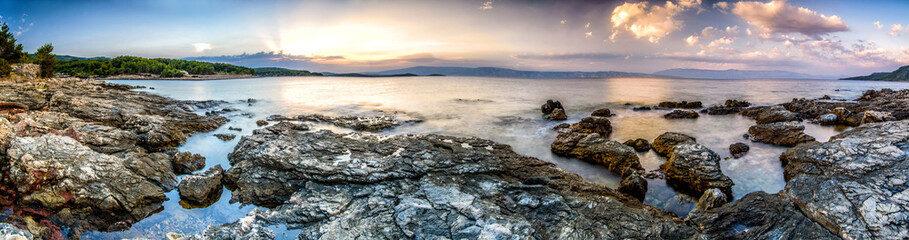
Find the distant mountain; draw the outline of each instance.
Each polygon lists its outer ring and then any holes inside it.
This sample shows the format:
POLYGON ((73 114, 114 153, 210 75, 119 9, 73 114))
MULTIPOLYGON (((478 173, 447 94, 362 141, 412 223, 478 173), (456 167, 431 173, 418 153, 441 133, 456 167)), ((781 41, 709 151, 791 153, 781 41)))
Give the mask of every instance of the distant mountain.
POLYGON ((363 73, 367 75, 389 75, 412 74, 424 76, 433 75, 458 76, 500 77, 509 78, 605 78, 628 77, 666 77, 652 74, 621 72, 610 71, 590 72, 560 72, 538 71, 524 71, 504 68, 488 67, 471 68, 461 67, 441 67, 420 66, 408 68, 384 71, 363 73))
MULTIPOLYGON (((353 73, 338 73, 325 72, 321 73, 325 76, 338 77, 408 77, 421 76, 419 75, 410 73, 402 74, 383 75, 375 74, 353 73)), ((439 76, 437 75, 429 75, 432 76, 439 76)))
POLYGON ((664 75, 682 78, 722 79, 836 79, 839 77, 833 76, 814 75, 785 71, 762 71, 740 70, 733 69, 725 70, 686 69, 669 69, 653 73, 659 75, 664 75))
POLYGON ((864 80, 887 81, 909 81, 909 65, 898 68, 896 71, 890 72, 884 72, 872 73, 871 75, 845 78, 840 79, 843 80, 864 80))

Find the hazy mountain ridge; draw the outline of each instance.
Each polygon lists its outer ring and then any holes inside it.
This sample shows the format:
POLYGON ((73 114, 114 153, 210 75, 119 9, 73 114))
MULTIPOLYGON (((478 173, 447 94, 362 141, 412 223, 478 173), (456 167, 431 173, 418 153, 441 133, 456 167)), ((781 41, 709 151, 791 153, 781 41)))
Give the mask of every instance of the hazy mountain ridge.
POLYGON ((370 75, 387 75, 408 74, 424 75, 467 76, 490 77, 521 78, 604 78, 627 77, 669 77, 651 74, 626 72, 610 71, 587 72, 573 71, 575 72, 565 71, 524 71, 505 68, 489 67, 467 68, 469 67, 442 67, 418 66, 409 68, 363 73, 370 75))
POLYGON ((909 81, 909 65, 900 67, 900 68, 892 72, 882 72, 872 73, 872 75, 843 78, 840 80, 864 80, 887 81, 909 81))
POLYGON ((731 69, 725 70, 690 69, 689 69, 678 68, 676 69, 669 69, 656 72, 653 74, 672 76, 682 78, 720 79, 836 79, 840 77, 834 76, 816 75, 793 72, 785 71, 766 71, 744 70, 731 69))

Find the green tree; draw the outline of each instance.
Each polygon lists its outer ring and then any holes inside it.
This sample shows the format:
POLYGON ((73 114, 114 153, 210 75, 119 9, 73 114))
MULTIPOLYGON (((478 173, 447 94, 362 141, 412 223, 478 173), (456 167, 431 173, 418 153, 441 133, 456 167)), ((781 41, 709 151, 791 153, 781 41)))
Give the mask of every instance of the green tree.
POLYGON ((9 27, 6 23, 2 23, 2 26, 0 26, 0 58, 5 60, 9 63, 7 64, 18 63, 26 58, 26 54, 23 52, 23 48, 21 44, 16 44, 16 40, 13 33, 10 31, 9 27))
POLYGON ((8 77, 10 74, 12 70, 11 65, 4 59, 0 58, 0 78, 8 77))
POLYGON ((49 78, 54 77, 54 69, 57 65, 56 56, 55 54, 51 54, 54 48, 51 44, 45 44, 37 50, 35 57, 36 63, 40 65, 39 77, 44 78, 49 78))

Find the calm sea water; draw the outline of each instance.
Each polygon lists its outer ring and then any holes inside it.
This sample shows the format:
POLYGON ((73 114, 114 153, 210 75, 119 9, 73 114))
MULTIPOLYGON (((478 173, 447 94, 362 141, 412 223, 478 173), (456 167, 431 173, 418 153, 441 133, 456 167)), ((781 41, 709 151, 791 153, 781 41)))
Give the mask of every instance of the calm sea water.
MULTIPOLYGON (((239 140, 221 141, 211 135, 218 132, 247 135, 257 128, 254 122, 273 114, 294 115, 306 113, 319 113, 328 115, 361 114, 375 110, 398 111, 425 118, 425 122, 387 130, 389 134, 412 133, 433 133, 484 138, 513 146, 515 152, 552 162, 591 181, 615 188, 618 184, 619 176, 598 165, 553 155, 549 147, 557 134, 549 129, 562 122, 544 121, 540 114, 540 105, 548 99, 561 100, 570 118, 566 122, 576 122, 598 108, 609 107, 617 116, 611 118, 614 130, 611 138, 620 142, 636 138, 653 139, 664 132, 673 131, 690 135, 725 158, 729 156, 728 145, 745 141, 752 149, 745 157, 721 161, 723 172, 734 180, 733 194, 737 198, 754 191, 777 192, 785 187, 779 158, 785 148, 746 141, 742 136, 754 122, 739 115, 711 116, 705 114, 694 120, 668 120, 661 118, 666 111, 634 112, 626 103, 651 105, 663 101, 702 101, 706 105, 722 104, 726 99, 746 100, 755 104, 775 104, 789 101, 793 98, 816 98, 826 95, 836 98, 855 99, 865 90, 885 88, 900 89, 909 88, 908 83, 826 80, 712 80, 690 79, 524 79, 452 77, 358 78, 325 77, 279 77, 210 81, 127 81, 115 80, 111 82, 150 87, 139 90, 183 100, 221 100, 229 102, 228 107, 251 113, 252 117, 236 114, 230 115, 231 121, 213 132, 194 135, 180 150, 203 154, 207 159, 207 168, 216 164, 229 167, 227 156, 239 140), (242 127, 242 132, 229 131, 227 127, 242 127), (251 98, 258 101, 250 104, 243 101, 251 98)), ((186 209, 180 205, 177 191, 170 192, 163 211, 136 223, 130 231, 110 233, 86 233, 83 239, 160 238, 167 232, 190 234, 200 233, 207 225, 233 222, 255 207, 228 203, 230 192, 225 190, 219 202, 207 208, 186 209)), ((661 179, 650 180, 645 203, 685 216, 693 207, 693 198, 676 192, 661 179)), ((837 133, 835 128, 806 124, 808 134, 822 141, 837 133)), ((639 154, 646 170, 655 170, 665 160, 651 152, 639 154)), ((296 232, 279 226, 274 228, 280 238, 295 238, 296 232)), ((347 131, 328 126, 321 126, 337 131, 347 131)))

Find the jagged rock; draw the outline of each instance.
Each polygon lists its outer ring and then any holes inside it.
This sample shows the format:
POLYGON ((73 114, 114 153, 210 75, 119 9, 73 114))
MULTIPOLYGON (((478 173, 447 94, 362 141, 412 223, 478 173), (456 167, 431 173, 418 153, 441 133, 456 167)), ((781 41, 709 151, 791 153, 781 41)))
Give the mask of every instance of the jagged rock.
POLYGON ((838 117, 836 114, 830 113, 831 114, 826 114, 822 115, 817 118, 817 123, 823 125, 834 125, 838 123, 838 117))
POLYGON ((173 163, 173 168, 175 173, 184 174, 189 174, 195 171, 201 170, 205 165, 206 158, 198 154, 187 152, 177 152, 172 159, 173 163))
POLYGON ((4 102, 0 101, 0 116, 5 116, 14 115, 19 113, 23 113, 27 111, 28 111, 28 106, 13 102, 4 102))
POLYGON ((306 131, 310 129, 307 125, 300 123, 294 123, 283 121, 278 123, 271 126, 266 127, 262 129, 258 129, 253 131, 254 134, 269 132, 278 134, 279 133, 284 133, 300 131, 306 131))
POLYGON ((242 128, 236 127, 229 127, 228 130, 235 131, 242 131, 242 128))
POLYGON ((681 190, 692 193, 696 196, 700 196, 704 192, 712 188, 716 188, 723 192, 727 197, 727 199, 732 199, 732 194, 731 187, 734 185, 732 180, 722 173, 719 163, 720 159, 719 155, 704 146, 691 141, 687 141, 676 145, 668 161, 659 166, 665 176, 667 183, 681 190))
POLYGON ((700 115, 696 112, 691 110, 675 110, 663 116, 664 118, 669 119, 692 119, 700 117, 698 116, 700 115))
POLYGON ((641 138, 637 138, 632 140, 631 139, 624 142, 624 144, 633 148, 638 152, 646 152, 650 150, 651 148, 651 144, 645 139, 641 138))
POLYGON ((124 159, 124 165, 130 170, 140 176, 144 177, 149 181, 154 183, 161 187, 166 192, 173 190, 177 185, 178 181, 173 169, 171 157, 163 153, 147 153, 129 152, 120 157, 124 159))
POLYGON ((708 107, 700 112, 706 113, 710 115, 724 115, 736 113, 740 112, 752 105, 746 101, 730 100, 726 100, 723 105, 719 105, 708 107))
POLYGON ((24 230, 20 229, 13 225, 6 223, 0 223, 0 239, 11 240, 32 240, 34 235, 24 230))
POLYGON ((704 192, 698 200, 695 207, 697 210, 704 211, 712 209, 719 207, 728 202, 725 194, 720 190, 716 188, 712 188, 704 192))
POLYGON ((552 163, 516 154, 508 146, 481 139, 435 135, 382 135, 360 132, 341 134, 320 131, 316 132, 263 132, 242 138, 236 149, 229 157, 232 167, 227 172, 225 180, 232 186, 232 201, 263 206, 273 206, 268 210, 255 210, 246 218, 225 226, 210 228, 201 238, 224 232, 243 234, 266 228, 257 225, 265 223, 284 223, 301 230, 299 238, 308 239, 399 239, 408 238, 431 239, 439 238, 456 239, 518 239, 533 236, 544 239, 596 237, 605 238, 691 238, 696 232, 669 214, 643 204, 636 200, 605 187, 585 181, 577 175, 558 169, 552 163))
POLYGON ((782 194, 797 205, 806 215, 835 234, 846 239, 898 239, 909 235, 909 186, 905 183, 909 182, 909 159, 909 120, 890 122, 866 124, 834 136, 826 143, 813 142, 799 145, 784 152, 780 158, 784 165, 784 177, 788 181, 782 194))
POLYGON ((605 108, 600 108, 602 109, 598 109, 592 112, 591 116, 604 117, 608 117, 615 116, 615 114, 612 114, 610 110, 611 109, 605 108))
POLYGON ((696 228, 701 230, 702 234, 711 239, 841 239, 831 233, 802 213, 796 205, 777 194, 768 194, 761 191, 750 193, 738 200, 718 207, 703 211, 693 211, 687 218, 696 228))
POLYGON ((725 107, 738 108, 746 108, 752 105, 749 102, 742 100, 743 101, 731 99, 725 101, 724 104, 725 107))
POLYGON ((268 223, 262 222, 267 218, 262 215, 267 214, 265 210, 254 209, 244 217, 233 223, 228 223, 216 226, 214 225, 207 227, 203 234, 186 237, 184 240, 217 240, 250 239, 275 239, 276 235, 266 225, 268 223))
POLYGON ((646 180, 637 170, 630 168, 626 168, 623 173, 622 179, 619 185, 618 191, 629 195, 643 202, 647 192, 648 184, 646 180))
POLYGON ((676 102, 672 102, 666 101, 668 102, 662 102, 657 105, 658 107, 663 108, 684 108, 688 109, 697 108, 702 108, 703 106, 701 102, 699 101, 687 102, 689 101, 676 102))
POLYGON ((541 112, 545 115, 551 114, 555 109, 564 109, 562 105, 559 101, 554 101, 550 99, 551 100, 547 100, 547 102, 541 106, 541 112))
POLYGON ((267 126, 269 123, 267 121, 263 120, 258 120, 257 122, 256 120, 256 125, 261 127, 262 126, 267 126))
POLYGON ((553 127, 552 130, 554 130, 558 132, 568 131, 571 125, 570 123, 562 123, 553 127))
POLYGON ((773 122, 775 123, 761 124, 750 127, 748 132, 751 136, 752 141, 765 143, 775 145, 790 147, 795 146, 801 143, 810 142, 816 139, 804 133, 804 126, 797 122, 773 122))
POLYGON ((549 114, 546 118, 549 120, 554 120, 558 121, 563 120, 567 120, 567 116, 562 108, 557 108, 553 110, 551 114, 549 114))
POLYGON ((614 172, 618 173, 622 172, 625 168, 629 168, 643 170, 638 156, 633 148, 616 141, 609 140, 596 133, 586 135, 582 138, 567 152, 557 150, 567 148, 563 146, 553 147, 553 152, 557 154, 597 163, 603 165, 608 169, 614 172))
POLYGON ((729 146, 729 148, 730 154, 735 158, 739 158, 745 155, 750 150, 749 146, 743 143, 735 143, 729 146))
POLYGON ((181 200, 205 205, 209 205, 219 199, 222 191, 222 180, 223 170, 220 165, 215 165, 204 172, 199 174, 187 176, 183 178, 178 187, 179 193, 181 200))
POLYGON ((560 132, 555 141, 551 145, 551 149, 554 153, 561 154, 567 154, 574 149, 579 141, 590 134, 596 133, 603 137, 607 137, 612 133, 611 123, 607 118, 601 117, 587 117, 576 123, 572 124, 567 128, 560 128, 556 130, 560 132))
POLYGON ((40 66, 37 64, 29 63, 26 63, 22 64, 14 64, 10 67, 12 67, 12 72, 20 76, 22 76, 29 79, 34 79, 38 77, 40 69, 40 66))
POLYGON ((223 141, 229 141, 234 139, 235 137, 236 139, 236 135, 232 134, 215 134, 212 136, 214 136, 223 141))
POLYGON ((696 139, 687 135, 679 133, 671 132, 667 132, 662 134, 652 141, 652 146, 653 150, 657 153, 662 156, 667 157, 672 153, 676 145, 687 142, 695 142, 696 139))
POLYGON ((418 123, 424 121, 420 118, 404 117, 400 118, 396 115, 386 113, 380 111, 378 115, 366 116, 360 116, 348 115, 335 117, 316 114, 300 115, 295 117, 294 119, 303 121, 324 122, 330 123, 336 126, 362 131, 378 131, 393 128, 405 124, 409 124, 418 123))
POLYGON ((749 108, 742 112, 742 116, 743 115, 754 118, 758 124, 765 124, 777 122, 802 121, 798 114, 788 111, 784 107, 780 106, 762 106, 760 107, 755 107, 749 108))

